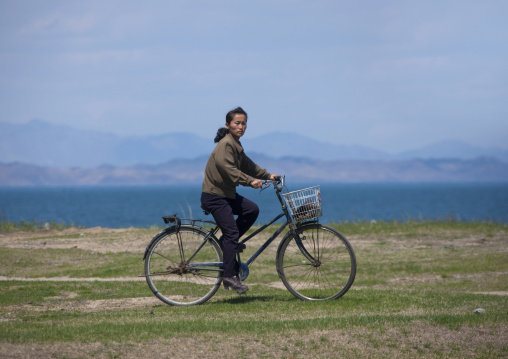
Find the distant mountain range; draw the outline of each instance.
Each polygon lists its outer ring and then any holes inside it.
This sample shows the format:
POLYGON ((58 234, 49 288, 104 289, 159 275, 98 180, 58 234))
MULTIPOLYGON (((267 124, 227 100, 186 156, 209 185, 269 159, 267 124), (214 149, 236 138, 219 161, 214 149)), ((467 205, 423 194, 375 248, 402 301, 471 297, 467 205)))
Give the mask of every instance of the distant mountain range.
MULTIPOLYGON (((204 168, 208 157, 215 145, 212 140, 187 133, 171 133, 154 136, 124 138, 115 135, 97 132, 77 130, 66 126, 53 125, 43 121, 35 120, 23 125, 0 123, 0 186, 116 185, 140 185, 198 183, 202 181, 204 168)), ((461 142, 447 141, 423 148, 392 155, 361 146, 343 146, 324 143, 299 135, 288 133, 272 133, 260 137, 248 138, 242 141, 252 159, 270 171, 286 175, 291 182, 456 182, 508 182, 508 151, 497 149, 479 149, 461 142)))
MULTIPOLYGON (((56 168, 71 168, 78 167, 92 168, 104 165, 118 166, 157 165, 179 159, 195 159, 209 154, 214 146, 212 138, 203 138, 190 133, 169 133, 153 136, 122 137, 112 134, 90 131, 84 131, 61 125, 55 125, 39 120, 33 120, 25 124, 11 124, 0 121, 0 164, 21 163, 56 168)), ((303 136, 291 133, 272 133, 257 137, 247 137, 241 141, 251 157, 256 153, 277 160, 285 157, 300 158, 309 158, 320 161, 357 160, 366 161, 391 161, 413 159, 450 159, 469 160, 481 157, 488 157, 508 163, 508 150, 496 148, 478 148, 459 141, 448 141, 393 155, 362 146, 346 146, 320 142, 303 136)))
MULTIPOLYGON (((260 155, 254 155, 253 160, 274 172, 285 175, 289 182, 294 184, 302 182, 320 184, 328 182, 484 182, 508 182, 508 164, 499 160, 485 157, 471 160, 447 159, 375 160, 333 160, 329 161, 290 157, 275 159, 260 155)), ((118 167, 105 165, 93 168, 64 168, 44 167, 20 163, 0 164, 0 186, 31 186, 94 185, 150 185, 197 184, 202 182, 204 169, 208 155, 192 159, 175 159, 159 165, 140 165, 124 167, 118 167)))

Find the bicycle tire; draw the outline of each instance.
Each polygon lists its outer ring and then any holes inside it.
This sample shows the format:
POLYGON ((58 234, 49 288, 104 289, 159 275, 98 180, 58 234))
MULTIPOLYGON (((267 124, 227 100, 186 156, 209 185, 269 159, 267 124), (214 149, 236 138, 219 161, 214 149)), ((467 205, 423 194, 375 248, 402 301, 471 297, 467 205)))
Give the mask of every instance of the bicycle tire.
POLYGON ((277 272, 288 291, 296 297, 304 301, 337 299, 345 294, 353 284, 356 274, 356 258, 352 246, 344 236, 332 228, 318 223, 312 223, 296 229, 306 249, 318 262, 314 265, 304 256, 290 232, 282 240, 277 252, 277 272))
POLYGON ((158 299, 167 304, 175 306, 190 306, 204 303, 212 297, 220 287, 224 271, 218 265, 202 268, 191 266, 197 263, 219 263, 223 261, 222 252, 214 237, 210 238, 200 249, 208 232, 201 228, 196 226, 182 225, 177 232, 175 226, 167 229, 153 239, 146 252, 144 267, 147 284, 158 299))

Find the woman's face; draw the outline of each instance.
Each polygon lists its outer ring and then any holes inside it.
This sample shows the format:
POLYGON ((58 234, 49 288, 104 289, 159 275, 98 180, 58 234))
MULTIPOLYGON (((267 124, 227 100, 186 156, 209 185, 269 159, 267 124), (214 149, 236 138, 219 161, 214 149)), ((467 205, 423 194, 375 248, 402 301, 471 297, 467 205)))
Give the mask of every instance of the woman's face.
POLYGON ((230 123, 226 123, 226 127, 234 138, 238 140, 243 136, 246 130, 247 126, 247 121, 245 115, 241 114, 235 114, 232 119, 230 123))

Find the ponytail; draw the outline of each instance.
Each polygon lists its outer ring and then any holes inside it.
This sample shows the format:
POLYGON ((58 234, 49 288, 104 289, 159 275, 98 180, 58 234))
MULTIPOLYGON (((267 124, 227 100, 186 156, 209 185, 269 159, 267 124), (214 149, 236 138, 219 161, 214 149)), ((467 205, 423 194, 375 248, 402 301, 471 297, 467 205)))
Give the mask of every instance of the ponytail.
POLYGON ((229 133, 229 131, 224 127, 218 129, 216 136, 214 140, 215 143, 217 143, 229 133))

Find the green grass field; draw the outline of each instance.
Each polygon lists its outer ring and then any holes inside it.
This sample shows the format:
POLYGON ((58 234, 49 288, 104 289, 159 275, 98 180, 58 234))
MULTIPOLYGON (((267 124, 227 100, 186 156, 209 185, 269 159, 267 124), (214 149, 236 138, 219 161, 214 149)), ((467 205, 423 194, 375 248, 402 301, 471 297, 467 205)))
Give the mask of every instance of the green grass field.
MULTIPOLYGON (((276 240, 252 265, 246 283, 250 288, 248 294, 240 296, 222 289, 204 305, 184 308, 167 306, 153 295, 143 278, 137 276, 143 272, 143 252, 150 240, 160 229, 132 229, 68 228, 55 226, 45 229, 36 224, 22 228, 14 224, 0 226, 0 358, 136 358, 152 356, 167 358, 304 358, 508 358, 508 226, 492 223, 433 222, 410 221, 406 223, 388 222, 331 224, 349 239, 356 253, 358 265, 356 280, 351 290, 339 300, 320 302, 303 302, 295 298, 283 287, 275 269, 276 240), (474 314, 477 308, 485 309, 485 314, 474 314)), ((246 256, 268 235, 262 235, 248 244, 246 256)))

